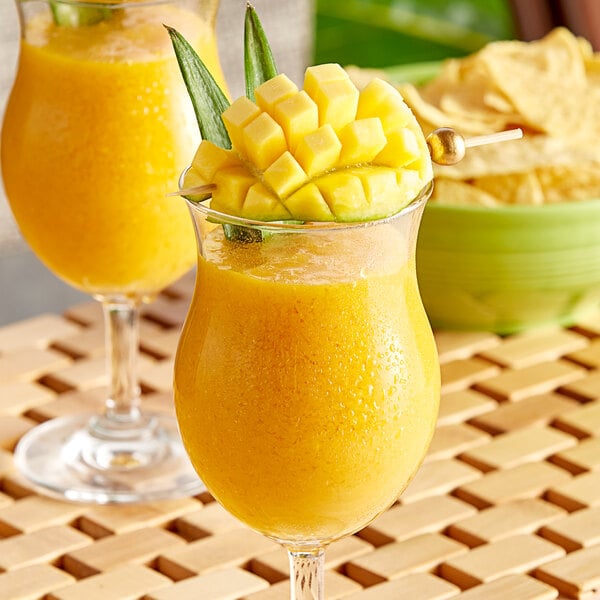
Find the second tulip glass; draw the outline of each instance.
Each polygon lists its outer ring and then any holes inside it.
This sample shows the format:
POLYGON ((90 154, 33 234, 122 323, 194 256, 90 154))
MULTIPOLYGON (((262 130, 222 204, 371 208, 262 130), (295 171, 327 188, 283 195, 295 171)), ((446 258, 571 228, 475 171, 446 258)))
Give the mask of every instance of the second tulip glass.
POLYGON ((195 260, 194 234, 184 205, 165 195, 176 188, 178 175, 197 147, 199 136, 195 118, 164 23, 179 28, 194 45, 220 81, 213 25, 219 0, 180 0, 80 2, 76 0, 18 0, 22 31, 18 70, 4 119, 2 135, 2 169, 8 200, 22 233, 34 252, 54 273, 78 289, 90 293, 102 303, 106 320, 109 392, 103 414, 62 417, 39 425, 23 438, 16 451, 16 463, 24 475, 47 492, 74 500, 100 502, 132 502, 193 494, 203 489, 181 446, 176 420, 170 415, 147 415, 140 410, 140 393, 135 374, 139 306, 191 268, 195 260))
POLYGON ((348 224, 267 224, 229 217, 190 203, 199 246, 196 289, 180 341, 175 364, 175 408, 187 452, 211 494, 236 517, 289 550, 293 599, 323 599, 323 552, 328 543, 361 529, 394 502, 418 469, 434 432, 439 398, 439 369, 434 339, 418 293, 414 256, 417 231, 427 193, 394 217, 375 222, 348 224))

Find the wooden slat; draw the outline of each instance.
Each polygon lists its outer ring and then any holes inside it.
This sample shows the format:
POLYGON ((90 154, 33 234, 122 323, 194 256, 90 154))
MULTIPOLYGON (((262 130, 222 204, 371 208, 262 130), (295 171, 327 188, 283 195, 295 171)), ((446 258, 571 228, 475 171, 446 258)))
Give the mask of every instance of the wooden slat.
POLYGON ((513 574, 500 578, 488 583, 474 587, 468 590, 460 595, 460 600, 506 600, 510 599, 519 600, 551 600, 557 598, 558 594, 557 590, 552 587, 525 575, 515 575, 513 574))
POLYGON ((573 552, 562 558, 537 568, 534 573, 537 578, 553 586, 570 598, 593 598, 600 585, 600 548, 600 544, 591 548, 586 548, 573 552))
POLYGON ((552 328, 548 330, 535 330, 516 335, 501 344, 480 352, 480 356, 508 368, 519 369, 541 363, 560 359, 563 355, 571 353, 587 348, 589 342, 582 336, 570 331, 552 328))
POLYGON ((402 495, 402 501, 406 503, 413 502, 431 496, 451 492, 460 486, 477 480, 482 476, 482 472, 461 461, 454 459, 448 459, 428 462, 422 466, 402 495))
POLYGON ((571 352, 565 356, 569 359, 588 368, 600 368, 600 339, 595 339, 590 342, 583 348, 574 352, 571 352))
POLYGON ((41 496, 29 496, 14 502, 6 508, 0 508, 0 535, 7 536, 30 532, 55 525, 66 525, 75 521, 86 508, 82 505, 70 503, 41 496))
POLYGON ((600 436, 600 400, 586 404, 580 408, 568 412, 558 417, 556 421, 555 426, 560 429, 581 438, 591 436, 600 436))
POLYGON ((561 547, 546 541, 534 535, 517 535, 480 546, 461 556, 454 557, 444 562, 440 568, 440 572, 443 577, 454 583, 462 589, 468 589, 477 585, 495 580, 506 575, 528 572, 540 565, 559 558, 565 555, 565 550, 561 547))
POLYGON ((449 526, 454 523, 478 514, 476 509, 471 505, 451 496, 445 495, 436 495, 408 504, 394 506, 380 516, 370 525, 361 531, 359 536, 377 546, 394 541, 401 541, 425 533, 436 532, 442 532, 449 526))
POLYGON ((520 369, 507 369, 498 375, 476 383, 474 388, 501 401, 518 401, 530 396, 550 392, 586 376, 584 369, 566 361, 561 360, 553 362, 544 362, 520 369))
POLYGON ((53 347, 61 352, 76 358, 89 357, 87 358, 102 356, 105 354, 105 330, 101 327, 96 326, 92 327, 86 327, 72 335, 63 337, 53 342, 53 347))
POLYGON ((490 436, 481 430, 464 423, 442 426, 437 427, 425 460, 428 461, 446 459, 452 458, 473 448, 488 444, 490 440, 490 436))
POLYGON ((454 360, 465 359, 485 350, 499 346, 502 342, 501 338, 494 334, 486 332, 442 331, 436 332, 436 341, 440 362, 445 363, 454 360))
POLYGON ((215 502, 211 502, 200 510, 193 511, 183 516, 176 519, 175 526, 177 531, 186 539, 193 540, 245 527, 219 504, 215 502))
POLYGON ((542 527, 540 534, 547 539, 562 546, 569 552, 583 548, 592 546, 600 543, 600 506, 592 508, 579 510, 563 518, 555 520, 551 523, 542 527))
POLYGON ((362 557, 350 561, 346 566, 346 573, 353 579, 367 587, 388 580, 395 579, 415 571, 429 571, 446 561, 467 552, 466 546, 437 533, 429 533, 417 536, 404 541, 387 544, 362 557))
POLYGON ((600 472, 591 472, 578 475, 569 481, 564 483, 552 486, 548 491, 547 496, 550 501, 563 507, 570 511, 578 510, 587 507, 600 505, 600 472))
POLYGON ((86 577, 121 566, 127 563, 142 564, 149 562, 157 558, 159 554, 175 547, 185 547, 185 542, 177 536, 161 528, 149 528, 132 531, 124 534, 105 537, 97 541, 92 545, 66 553, 63 559, 63 567, 78 578, 86 577))
POLYGON ((81 530, 95 538, 99 538, 113 534, 120 534, 149 527, 169 526, 173 520, 199 509, 203 506, 198 500, 190 498, 182 498, 157 502, 119 506, 115 505, 100 506, 85 510, 79 520, 79 526, 81 530))
POLYGON ((455 492, 458 497, 480 508, 486 508, 494 505, 521 499, 538 497, 551 487, 570 481, 570 475, 564 470, 545 462, 538 463, 528 463, 504 470, 490 472, 477 480, 463 485, 455 492))
POLYGON ((541 527, 566 515, 565 510, 537 498, 530 498, 493 506, 478 512, 474 515, 453 523, 449 528, 449 535, 461 542, 471 546, 478 546, 518 534, 529 533, 534 533, 541 527))
POLYGON ((55 370, 67 367, 73 362, 68 356, 51 349, 32 347, 18 350, 14 352, 0 356, 0 384, 12 383, 22 381, 33 381, 55 371, 55 370))
POLYGON ((499 366, 476 357, 474 358, 460 359, 441 364, 442 392, 444 394, 467 388, 481 381, 500 376, 501 370, 499 366))
POLYGON ((35 421, 23 416, 0 416, 0 449, 9 450, 13 450, 20 438, 37 424, 35 421))
POLYGON ((488 471, 498 469, 507 469, 531 462, 540 461, 553 454, 577 446, 577 440, 572 436, 568 435, 549 427, 529 427, 499 435, 491 441, 480 447, 469 449, 461 455, 461 459, 483 471, 488 471))
POLYGON ((438 425, 447 425, 465 422, 494 410, 498 407, 497 403, 489 397, 470 389, 465 389, 450 393, 441 395, 438 425))
POLYGON ((49 527, 26 534, 17 535, 0 540, 0 570, 12 570, 46 562, 50 563, 68 552, 86 547, 91 547, 93 540, 82 533, 68 526, 59 525, 49 527))
POLYGON ((563 393, 568 394, 580 400, 585 402, 593 400, 600 400, 600 370, 595 370, 590 372, 584 377, 575 380, 564 385, 562 389, 563 393))
POLYGON ((243 565, 253 557, 277 549, 278 545, 274 542, 248 529, 244 528, 230 531, 198 540, 181 547, 161 552, 157 562, 159 570, 174 580, 178 580, 209 572, 216 569, 243 565))
POLYGON ((535 425, 549 425, 559 416, 580 406, 578 402, 563 395, 552 392, 547 394, 535 395, 514 403, 502 403, 495 410, 487 411, 482 414, 474 416, 471 420, 471 424, 490 433, 495 434, 516 430, 535 425))
POLYGON ((60 316, 51 314, 44 314, 5 326, 0 329, 0 355, 30 348, 47 348, 53 341, 76 334, 81 330, 78 326, 60 316))
POLYGON ((0 600, 36 600, 58 588, 62 588, 70 584, 76 580, 73 577, 56 567, 46 564, 38 564, 6 572, 0 575, 0 600))
POLYGON ((0 415, 7 415, 18 416, 25 413, 30 409, 48 402, 56 398, 56 394, 51 390, 35 382, 13 382, 0 385, 0 415))
POLYGON ((114 570, 89 577, 50 593, 47 600, 136 600, 141 597, 172 585, 171 580, 151 569, 138 565, 126 565, 114 570))
POLYGON ((429 573, 414 573, 393 581, 384 582, 371 587, 363 591, 351 595, 345 600, 444 600, 456 597, 459 592, 459 588, 429 573))
POLYGON ((600 436, 582 440, 576 447, 560 452, 551 458, 552 462, 575 474, 579 474, 586 471, 596 470, 600 470, 600 436))

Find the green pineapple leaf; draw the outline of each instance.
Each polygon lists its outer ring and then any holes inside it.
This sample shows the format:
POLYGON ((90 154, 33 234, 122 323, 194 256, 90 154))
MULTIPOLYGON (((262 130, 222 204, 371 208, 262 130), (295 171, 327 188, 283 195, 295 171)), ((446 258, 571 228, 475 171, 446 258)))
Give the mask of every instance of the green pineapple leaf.
MULTIPOLYGON (((220 115, 231 105, 200 58, 184 37, 171 27, 165 26, 170 36, 181 72, 195 111, 202 138, 226 149, 231 149, 231 141, 220 115)), ((248 97, 254 100, 254 90, 257 86, 274 77, 277 73, 270 46, 254 8, 249 3, 246 8, 245 27, 245 68, 246 88, 248 97)), ((236 225, 223 224, 225 235, 229 240, 244 243, 254 243, 262 241, 261 231, 236 225)))
POLYGON ((222 113, 227 109, 230 103, 199 56, 183 36, 173 28, 165 25, 170 36, 181 72, 194 109, 202 138, 211 142, 225 149, 231 149, 230 138, 221 118, 222 113))
POLYGON ((246 94, 249 99, 254 101, 254 90, 263 83, 271 79, 277 75, 277 69, 269 43, 267 39, 261 23, 253 6, 248 3, 246 8, 245 19, 244 42, 244 62, 245 72, 246 94))

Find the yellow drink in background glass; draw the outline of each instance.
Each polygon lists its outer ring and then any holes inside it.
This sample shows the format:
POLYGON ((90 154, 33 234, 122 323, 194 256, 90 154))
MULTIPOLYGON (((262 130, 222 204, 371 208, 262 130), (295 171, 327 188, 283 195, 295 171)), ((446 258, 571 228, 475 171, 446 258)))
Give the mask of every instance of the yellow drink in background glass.
POLYGON ((431 439, 437 415, 439 390, 439 370, 434 340, 418 294, 412 246, 418 217, 410 215, 371 227, 339 227, 331 231, 268 233, 260 243, 243 244, 226 240, 220 227, 213 229, 194 215, 203 245, 199 259, 196 291, 181 338, 175 366, 175 396, 177 416, 187 452, 208 489, 227 510, 253 528, 286 544, 326 543, 360 529, 392 503, 417 470, 431 439))
POLYGON ((137 8, 131 11, 118 11, 104 22, 77 28, 56 26, 46 14, 30 19, 22 41, 18 73, 6 112, 2 138, 2 166, 7 195, 18 225, 31 248, 50 269, 73 286, 90 293, 153 294, 191 268, 196 256, 193 230, 184 204, 165 195, 176 189, 178 176, 199 142, 198 127, 163 22, 185 31, 217 78, 222 80, 212 27, 194 13, 175 6, 157 4, 137 8))
POLYGON ((126 503, 193 495, 204 489, 184 452, 174 415, 145 413, 140 408, 140 389, 136 376, 139 306, 187 271, 195 261, 194 233, 185 204, 166 195, 177 189, 178 176, 199 142, 199 132, 190 99, 182 79, 165 23, 186 33, 218 80, 223 81, 217 55, 214 28, 218 0, 168 0, 152 2, 78 2, 74 0, 19 0, 21 43, 17 73, 4 117, 1 145, 3 177, 9 203, 22 234, 36 255, 59 277, 102 302, 107 334, 108 392, 104 410, 101 414, 72 414, 42 423, 22 437, 15 451, 15 463, 23 475, 50 494, 85 502, 126 503))

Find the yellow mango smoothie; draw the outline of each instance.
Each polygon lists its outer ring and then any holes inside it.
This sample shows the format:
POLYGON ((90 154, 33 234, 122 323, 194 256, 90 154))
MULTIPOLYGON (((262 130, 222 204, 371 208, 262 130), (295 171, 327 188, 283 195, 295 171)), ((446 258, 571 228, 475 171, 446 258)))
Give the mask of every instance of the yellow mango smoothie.
POLYGON ((240 243, 226 239, 220 226, 208 233, 198 262, 197 288, 181 338, 175 370, 175 397, 177 416, 186 450, 209 491, 228 511, 253 528, 279 541, 328 542, 360 529, 395 501, 420 465, 434 430, 438 407, 439 371, 434 340, 418 294, 414 261, 405 232, 389 223, 372 227, 349 227, 334 231, 266 234, 260 243, 240 243))
POLYGON ((2 139, 2 168, 7 195, 18 226, 31 248, 50 269, 73 286, 91 294, 151 295, 184 273, 195 261, 194 233, 184 204, 165 195, 177 188, 177 178, 199 141, 198 127, 163 22, 184 30, 217 78, 222 81, 212 27, 195 14, 167 3, 136 7, 135 11, 114 9, 109 18, 92 25, 76 27, 57 26, 47 14, 29 18, 22 40, 18 73, 6 111, 2 139))

